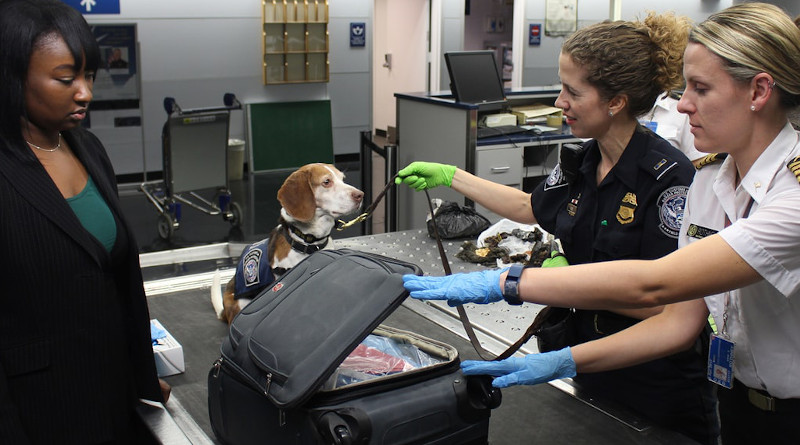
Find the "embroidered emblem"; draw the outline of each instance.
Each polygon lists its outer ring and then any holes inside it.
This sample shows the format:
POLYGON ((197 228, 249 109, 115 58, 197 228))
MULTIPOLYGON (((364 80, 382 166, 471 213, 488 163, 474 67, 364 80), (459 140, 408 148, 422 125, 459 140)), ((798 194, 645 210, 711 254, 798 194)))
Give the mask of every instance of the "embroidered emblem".
POLYGON ((657 201, 660 220, 659 229, 666 235, 673 238, 677 238, 683 219, 686 201, 686 197, 688 190, 688 186, 677 186, 671 187, 661 193, 657 201))
POLYGON ((271 292, 277 292, 282 289, 283 285, 282 281, 277 283, 271 288, 271 292))
POLYGON ((246 286, 250 286, 260 283, 259 277, 260 263, 262 252, 261 250, 256 248, 249 251, 246 255, 243 262, 243 272, 246 286))
POLYGON ((550 174, 545 181, 544 191, 554 188, 565 186, 567 183, 559 164, 556 164, 550 174))
POLYGON ((696 225, 697 224, 690 224, 687 230, 687 236, 694 238, 701 239, 708 236, 713 235, 717 233, 717 231, 712 229, 696 225))
POLYGON ((796 157, 787 164, 787 166, 790 170, 796 177, 799 183, 800 183, 800 156, 799 156, 797 157, 796 157))
POLYGON ((628 224, 634 221, 634 214, 636 209, 638 205, 636 195, 631 192, 627 192, 623 198, 616 216, 616 218, 620 224, 628 224))
POLYGON ((725 153, 713 153, 704 157, 697 163, 696 168, 698 170, 707 165, 713 164, 718 161, 724 160, 728 155, 725 153))
POLYGON ((569 203, 567 203, 567 213, 571 216, 575 216, 581 194, 579 193, 576 197, 571 199, 569 203))

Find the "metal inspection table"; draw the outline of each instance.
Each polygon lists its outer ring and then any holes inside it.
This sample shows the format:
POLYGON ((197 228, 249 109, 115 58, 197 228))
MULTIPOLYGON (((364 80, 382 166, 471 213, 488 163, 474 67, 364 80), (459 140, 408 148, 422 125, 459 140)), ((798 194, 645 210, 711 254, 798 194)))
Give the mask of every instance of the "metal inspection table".
MULTIPOLYGON (((217 444, 208 420, 206 379, 213 362, 219 357, 219 345, 227 335, 227 325, 216 319, 210 299, 210 288, 215 270, 220 269, 223 285, 230 279, 244 244, 215 244, 207 246, 144 254, 141 258, 151 318, 157 318, 183 346, 186 372, 165 378, 172 387, 172 395, 163 414, 174 426, 163 443, 217 444)), ((494 445, 527 443, 566 444, 695 444, 683 436, 650 424, 630 412, 587 395, 569 379, 533 386, 520 386, 504 389, 502 405, 491 413, 489 442, 494 445)), ((423 302, 409 298, 384 323, 388 325, 412 331, 450 344, 458 348, 461 359, 480 359, 468 340, 455 310, 442 302, 423 302)), ((409 230, 385 234, 369 235, 335 240, 335 248, 349 248, 396 258, 417 264, 428 275, 444 275, 436 243, 424 230, 409 230)), ((494 353, 501 353, 525 331, 542 306, 531 304, 511 308, 503 302, 486 305, 466 305, 467 311, 483 347, 494 353)), ((484 266, 465 262, 454 257, 464 240, 443 240, 444 246, 453 273, 481 270, 484 266)), ((524 353, 537 352, 535 340, 522 347, 524 353)))

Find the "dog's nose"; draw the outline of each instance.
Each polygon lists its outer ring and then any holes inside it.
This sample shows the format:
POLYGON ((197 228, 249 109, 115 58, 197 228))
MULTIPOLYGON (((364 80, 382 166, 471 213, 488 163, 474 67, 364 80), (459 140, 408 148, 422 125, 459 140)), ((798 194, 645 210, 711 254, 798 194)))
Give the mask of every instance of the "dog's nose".
POLYGON ((361 190, 357 190, 350 193, 354 202, 361 202, 363 198, 364 192, 360 191, 361 190))

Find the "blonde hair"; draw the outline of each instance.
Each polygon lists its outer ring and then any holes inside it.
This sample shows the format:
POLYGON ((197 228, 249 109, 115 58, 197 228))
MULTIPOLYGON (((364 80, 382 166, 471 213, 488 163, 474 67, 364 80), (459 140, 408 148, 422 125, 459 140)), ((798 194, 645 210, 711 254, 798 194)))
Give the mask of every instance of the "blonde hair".
POLYGON ((756 75, 763 72, 771 75, 776 83, 775 88, 779 93, 781 105, 787 110, 800 105, 800 30, 797 23, 777 6, 764 3, 743 3, 725 9, 712 15, 693 29, 688 41, 700 44, 722 59, 730 76, 739 82, 748 82, 756 75))
POLYGON ((566 39, 561 51, 588 71, 587 81, 599 90, 602 97, 607 100, 619 95, 627 95, 629 112, 634 117, 641 116, 650 110, 659 94, 682 87, 684 83, 682 75, 683 57, 691 24, 688 18, 670 13, 658 14, 650 12, 643 21, 604 21, 579 30, 566 39))

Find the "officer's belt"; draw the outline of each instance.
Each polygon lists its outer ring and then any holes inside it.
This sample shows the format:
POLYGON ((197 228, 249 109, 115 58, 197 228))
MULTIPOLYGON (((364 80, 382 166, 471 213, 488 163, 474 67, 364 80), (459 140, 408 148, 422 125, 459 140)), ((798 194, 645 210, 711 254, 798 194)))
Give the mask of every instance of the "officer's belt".
POLYGON ((764 411, 775 412, 800 411, 800 399, 783 399, 775 398, 765 391, 747 387, 748 402, 755 407, 764 411))

